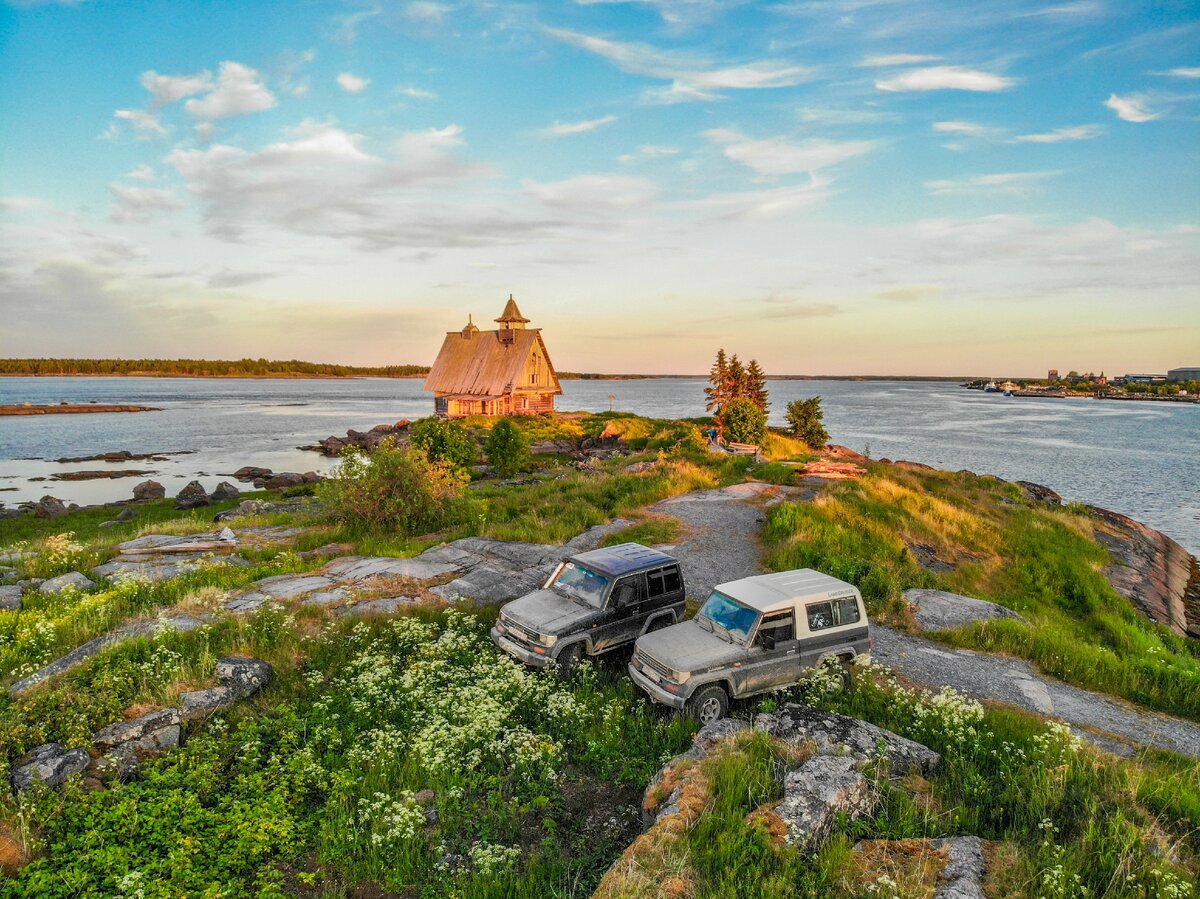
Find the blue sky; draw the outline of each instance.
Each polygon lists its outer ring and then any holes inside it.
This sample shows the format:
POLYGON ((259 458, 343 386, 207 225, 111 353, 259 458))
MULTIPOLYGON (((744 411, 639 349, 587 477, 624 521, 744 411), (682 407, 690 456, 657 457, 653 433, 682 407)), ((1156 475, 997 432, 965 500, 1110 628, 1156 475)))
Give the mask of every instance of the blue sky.
POLYGON ((971 3, 901 0, 570 2, 148 3, 87 1, 0 5, 0 351, 3 355, 272 357, 367 363, 431 361, 441 332, 496 315, 510 291, 545 333, 560 369, 698 373, 720 344, 779 373, 1032 374, 1047 369, 1165 370, 1200 353, 1200 15, 1194 3, 1124 4, 1101 0, 971 3))

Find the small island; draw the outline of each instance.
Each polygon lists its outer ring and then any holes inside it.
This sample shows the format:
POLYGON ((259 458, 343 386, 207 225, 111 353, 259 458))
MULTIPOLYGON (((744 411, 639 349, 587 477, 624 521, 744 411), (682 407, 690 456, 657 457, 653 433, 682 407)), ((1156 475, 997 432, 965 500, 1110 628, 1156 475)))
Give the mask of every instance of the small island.
POLYGON ((55 414, 82 414, 161 411, 161 408, 130 404, 71 403, 64 402, 56 404, 33 404, 29 403, 0 405, 0 416, 48 415, 55 414))

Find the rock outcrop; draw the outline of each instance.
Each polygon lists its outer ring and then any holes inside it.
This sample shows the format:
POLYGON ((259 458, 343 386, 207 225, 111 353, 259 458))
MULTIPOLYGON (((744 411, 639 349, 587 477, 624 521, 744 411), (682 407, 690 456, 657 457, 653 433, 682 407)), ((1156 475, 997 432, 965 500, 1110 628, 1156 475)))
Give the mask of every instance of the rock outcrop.
POLYGON ((147 480, 136 485, 133 489, 133 498, 138 501, 143 501, 160 500, 165 498, 166 492, 163 485, 153 480, 147 480))
POLYGON ((219 502, 237 499, 240 495, 240 490, 236 487, 228 482, 222 480, 212 492, 211 497, 214 502, 219 502))
POLYGON ((38 502, 32 505, 32 510, 34 515, 39 518, 52 519, 61 517, 67 514, 68 510, 67 506, 59 499, 49 495, 45 495, 38 502))
POLYGON ((96 586, 94 582, 80 572, 73 571, 44 581, 38 587, 39 592, 45 595, 56 595, 67 590, 73 590, 84 591, 92 589, 96 586))
POLYGON ((1105 576, 1116 590, 1149 618, 1170 628, 1177 634, 1200 638, 1200 569, 1195 558, 1171 538, 1125 515, 1096 507, 1087 507, 1099 525, 1095 529, 1095 538, 1107 547, 1115 563, 1104 569, 1105 576))
POLYGON ((344 437, 331 436, 319 441, 315 444, 301 447, 300 449, 317 451, 327 456, 334 457, 338 456, 348 448, 355 448, 367 451, 372 450, 388 437, 401 437, 407 430, 410 423, 406 418, 393 424, 384 424, 378 425, 365 432, 349 429, 344 437))
POLYGON ((87 767, 91 759, 86 749, 80 747, 68 750, 58 742, 41 745, 16 762, 13 768, 10 780, 14 792, 24 792, 32 788, 35 784, 40 783, 52 788, 62 785, 71 775, 83 772, 87 767))
POLYGON ((1023 620, 1020 615, 1008 608, 986 601, 937 590, 915 588, 904 591, 904 598, 912 610, 914 618, 923 631, 945 630, 978 621, 1001 620, 1006 619, 1023 620))
POLYGON ((787 827, 786 844, 799 849, 813 848, 826 839, 840 815, 852 820, 869 813, 874 801, 869 782, 857 768, 858 761, 850 756, 817 755, 786 775, 784 781, 784 796, 774 810, 787 827))

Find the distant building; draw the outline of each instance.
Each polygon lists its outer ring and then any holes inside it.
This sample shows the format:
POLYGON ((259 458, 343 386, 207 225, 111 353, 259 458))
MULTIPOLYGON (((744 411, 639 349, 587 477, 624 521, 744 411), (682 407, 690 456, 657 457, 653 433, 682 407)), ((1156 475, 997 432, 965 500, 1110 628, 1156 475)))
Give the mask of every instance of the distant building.
POLYGON ((1200 380, 1200 367, 1183 367, 1169 370, 1166 376, 1166 380, 1170 382, 1176 382, 1200 380))
POLYGON ((526 329, 529 319, 523 317, 511 294, 502 314, 496 321, 500 326, 497 330, 482 331, 470 321, 459 331, 448 332, 437 357, 424 383, 424 390, 434 392, 435 413, 449 417, 473 415, 497 416, 554 411, 554 399, 562 390, 539 329, 526 329))
POLYGON ((1124 383, 1133 384, 1145 384, 1164 383, 1167 379, 1166 375, 1138 373, 1127 373, 1124 377, 1124 383))
POLYGON ((1053 381, 1057 381, 1059 378, 1059 374, 1057 369, 1050 369, 1047 376, 1047 380, 1053 381))

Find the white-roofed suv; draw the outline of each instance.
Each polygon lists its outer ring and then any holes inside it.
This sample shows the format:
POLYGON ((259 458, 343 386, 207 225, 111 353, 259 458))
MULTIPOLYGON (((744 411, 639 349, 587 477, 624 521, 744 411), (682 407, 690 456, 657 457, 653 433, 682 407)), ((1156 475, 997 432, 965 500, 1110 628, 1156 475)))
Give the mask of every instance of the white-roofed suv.
POLYGON ((850 661, 871 649, 869 625, 861 594, 853 585, 809 568, 746 578, 717 586, 693 619, 639 637, 628 669, 634 682, 656 702, 687 712, 706 724, 725 715, 731 701, 785 687, 805 679, 828 658, 850 661))

